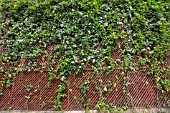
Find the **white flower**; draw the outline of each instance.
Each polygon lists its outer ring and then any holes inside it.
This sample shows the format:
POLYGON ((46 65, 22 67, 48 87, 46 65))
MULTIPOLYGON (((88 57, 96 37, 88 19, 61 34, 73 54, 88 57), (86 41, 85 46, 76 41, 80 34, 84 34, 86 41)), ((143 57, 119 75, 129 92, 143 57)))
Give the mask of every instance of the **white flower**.
POLYGON ((52 29, 55 29, 57 27, 53 26, 52 29))
POLYGON ((158 77, 158 82, 160 79, 160 77, 158 77))
POLYGON ((66 43, 69 44, 69 41, 67 39, 66 43))
POLYGON ((46 44, 44 44, 45 49, 46 48, 46 44))
POLYGON ((94 46, 98 45, 95 43, 94 43, 93 42, 94 46))
POLYGON ((104 91, 107 91, 106 85, 104 88, 104 91))
POLYGON ((145 83, 148 84, 148 82, 145 83))
POLYGON ((94 58, 92 62, 95 63, 96 60, 94 58))
POLYGON ((148 22, 146 22, 146 26, 148 26, 148 22))
POLYGON ((136 33, 134 33, 133 36, 136 36, 136 33))
POLYGON ((86 59, 90 60, 91 58, 91 56, 87 56, 89 57, 86 59))
POLYGON ((104 26, 107 27, 108 25, 108 23, 104 23, 104 26))
POLYGON ((76 63, 78 62, 78 58, 77 57, 73 55, 73 57, 76 63))
POLYGON ((79 12, 80 15, 82 15, 82 12, 79 12))
POLYGON ((143 50, 142 48, 142 51, 146 51, 145 47, 143 50))
POLYGON ((124 24, 122 22, 118 22, 118 24, 124 24))
POLYGON ((133 9, 130 5, 130 10, 134 10, 133 9))
POLYGON ((64 76, 63 76, 61 77, 61 81, 63 81, 67 78, 64 76))
POLYGON ((84 61, 87 61, 86 57, 85 59, 84 57, 84 61))
POLYGON ((78 47, 75 45, 73 45, 73 47, 78 47))
POLYGON ((65 45, 64 48, 65 50, 67 47, 67 45, 65 45))
POLYGON ((24 40, 22 39, 18 39, 18 42, 22 42, 24 40))
POLYGON ((146 48, 149 52, 151 50, 150 47, 146 47, 146 48))
POLYGON ((167 10, 169 8, 167 4, 166 7, 167 10))
POLYGON ((88 25, 91 25, 91 23, 88 23, 88 25))
POLYGON ((161 20, 166 20, 163 18, 163 17, 159 19, 161 20))
POLYGON ((64 24, 60 24, 61 27, 64 27, 64 24))

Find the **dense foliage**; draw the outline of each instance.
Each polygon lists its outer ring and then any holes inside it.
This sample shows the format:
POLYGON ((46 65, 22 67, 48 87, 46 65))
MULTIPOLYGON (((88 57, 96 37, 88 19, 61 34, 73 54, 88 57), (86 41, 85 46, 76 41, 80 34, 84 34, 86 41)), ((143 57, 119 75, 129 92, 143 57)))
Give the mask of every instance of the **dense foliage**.
POLYGON ((22 0, 12 1, 2 0, 1 17, 0 54, 0 62, 4 65, 0 68, 0 72, 3 77, 1 84, 2 87, 4 85, 9 88, 13 80, 21 71, 48 71, 49 75, 49 82, 53 79, 59 79, 62 83, 58 86, 56 104, 55 109, 62 109, 61 97, 67 96, 63 92, 66 88, 67 84, 66 80, 69 75, 73 73, 80 76, 83 75, 83 71, 87 66, 91 66, 95 75, 101 72, 109 73, 113 71, 115 66, 119 68, 138 70, 140 68, 149 68, 150 70, 148 74, 155 76, 156 86, 159 89, 164 93, 170 90, 169 65, 166 59, 170 54, 170 4, 165 0, 22 0), (122 59, 113 59, 111 55, 114 50, 119 50, 122 55, 122 59), (57 72, 60 76, 55 76, 57 72), (4 66, 8 66, 8 68, 4 68, 4 66))

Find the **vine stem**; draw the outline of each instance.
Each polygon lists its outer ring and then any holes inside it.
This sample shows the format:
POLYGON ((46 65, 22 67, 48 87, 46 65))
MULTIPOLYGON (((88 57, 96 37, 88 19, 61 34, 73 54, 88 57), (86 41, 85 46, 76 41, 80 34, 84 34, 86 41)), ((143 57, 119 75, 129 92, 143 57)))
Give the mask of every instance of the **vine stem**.
POLYGON ((128 85, 126 88, 127 92, 127 94, 128 94, 130 95, 126 95, 130 97, 130 102, 133 110, 134 108, 134 102, 130 92, 129 89, 129 74, 127 72, 127 81, 126 82, 128 85))

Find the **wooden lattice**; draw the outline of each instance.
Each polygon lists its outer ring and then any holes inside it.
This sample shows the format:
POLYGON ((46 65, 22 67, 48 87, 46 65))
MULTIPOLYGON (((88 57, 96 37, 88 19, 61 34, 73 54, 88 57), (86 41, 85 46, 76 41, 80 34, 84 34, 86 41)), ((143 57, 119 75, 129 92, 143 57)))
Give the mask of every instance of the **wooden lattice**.
MULTIPOLYGON (((105 101, 107 104, 112 103, 116 106, 124 106, 125 103, 128 103, 130 107, 168 107, 166 102, 170 97, 170 92, 167 93, 166 98, 161 98, 162 95, 161 92, 155 89, 155 84, 154 75, 147 75, 148 69, 140 69, 137 71, 128 70, 125 75, 120 74, 125 70, 123 69, 119 69, 115 67, 114 71, 108 75, 102 73, 97 76, 92 75, 93 70, 89 66, 84 72, 84 76, 81 75, 77 76, 70 75, 67 79, 68 86, 65 92, 68 96, 62 99, 63 105, 63 110, 80 110, 84 109, 84 103, 86 103, 88 99, 91 99, 90 105, 93 110, 99 99, 99 92, 95 89, 96 85, 99 85, 99 79, 103 81, 103 85, 102 88, 109 82, 116 84, 116 87, 112 85, 110 93, 104 91, 103 95, 106 99, 105 101), (84 83, 85 79, 90 81, 89 88, 87 91, 87 95, 83 104, 80 100, 82 95, 80 89, 80 85, 84 83), (124 92, 124 77, 126 76, 129 85, 125 89, 129 92, 124 92)), ((56 95, 56 91, 58 87, 60 81, 56 80, 52 80, 50 85, 48 85, 48 73, 46 69, 35 72, 23 72, 18 75, 14 80, 13 84, 8 88, 3 87, 3 94, 0 98, 0 110, 9 110, 7 109, 16 110, 53 110, 54 102, 56 95), (31 83, 32 85, 31 92, 33 92, 30 99, 28 100, 24 97, 29 94, 24 87, 31 83), (37 87, 41 88, 39 92, 35 92, 37 87)), ((114 59, 120 58, 121 54, 120 50, 117 50, 112 53, 114 59)), ((47 64, 39 58, 39 67, 47 64)), ((22 69, 22 63, 26 61, 25 59, 22 59, 19 65, 22 69)), ((46 50, 49 55, 51 46, 46 50)), ((4 78, 1 74, 0 79, 4 78)), ((1 66, 5 67, 1 64, 1 66)), ((42 56, 43 57, 46 55, 42 56)))

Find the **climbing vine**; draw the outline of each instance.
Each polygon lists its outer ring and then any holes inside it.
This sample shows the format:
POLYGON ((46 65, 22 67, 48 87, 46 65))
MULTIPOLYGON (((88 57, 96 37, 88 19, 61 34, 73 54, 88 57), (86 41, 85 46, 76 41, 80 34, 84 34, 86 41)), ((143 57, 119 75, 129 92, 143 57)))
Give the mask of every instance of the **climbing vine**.
MULTIPOLYGON (((62 110, 62 104, 61 99, 67 96, 64 92, 67 86, 67 79, 69 75, 73 74, 76 76, 83 76, 83 70, 90 65, 93 71, 93 76, 97 76, 101 72, 108 74, 114 71, 115 66, 128 70, 137 70, 141 67, 150 69, 148 74, 153 75, 155 78, 156 88, 160 90, 164 93, 168 92, 170 89, 170 70, 169 63, 166 58, 170 55, 170 19, 169 15, 170 9, 170 4, 165 0, 22 0, 14 1, 2 0, 0 9, 2 13, 0 19, 1 26, 0 27, 1 31, 0 38, 0 62, 2 66, 0 68, 0 75, 3 76, 2 81, 0 81, 0 95, 2 95, 4 86, 7 88, 11 85, 14 79, 20 72, 27 71, 41 71, 39 72, 48 71, 49 77, 49 85, 52 79, 58 79, 62 83, 58 85, 57 95, 54 108, 62 110), (119 49, 122 55, 122 59, 112 59, 112 51, 119 49)), ((99 101, 96 106, 97 109, 106 110, 105 106, 107 106, 103 101, 102 91, 98 88, 100 95, 99 101)), ((84 81, 88 83, 80 86, 81 91, 86 97, 86 91, 90 82, 84 81)), ((82 97, 83 102, 85 97, 82 97)), ((90 102, 90 99, 87 104, 87 106, 90 102)))

